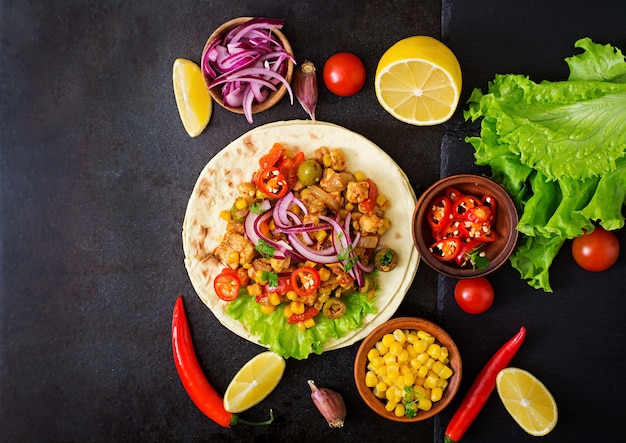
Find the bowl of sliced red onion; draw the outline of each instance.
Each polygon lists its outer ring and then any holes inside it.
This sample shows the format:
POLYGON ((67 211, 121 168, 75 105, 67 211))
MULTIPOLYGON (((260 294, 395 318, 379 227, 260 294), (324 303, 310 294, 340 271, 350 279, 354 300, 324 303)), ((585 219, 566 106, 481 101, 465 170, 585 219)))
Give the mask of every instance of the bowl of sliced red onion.
POLYGON ((292 105, 293 95, 290 84, 294 69, 295 61, 290 43, 280 30, 284 23, 279 19, 254 17, 239 17, 222 24, 211 34, 206 43, 202 54, 201 65, 203 76, 213 99, 223 108, 239 114, 244 114, 249 123, 253 123, 252 115, 270 108, 279 102, 288 91, 292 105))

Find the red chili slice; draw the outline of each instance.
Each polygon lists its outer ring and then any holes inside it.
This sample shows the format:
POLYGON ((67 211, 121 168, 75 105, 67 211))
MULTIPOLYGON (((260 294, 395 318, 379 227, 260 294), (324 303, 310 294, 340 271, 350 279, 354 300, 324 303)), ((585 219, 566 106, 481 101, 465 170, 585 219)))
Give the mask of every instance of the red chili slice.
POLYGON ((438 232, 440 232, 450 224, 450 216, 452 212, 452 202, 447 196, 439 196, 433 203, 430 211, 428 215, 428 221, 435 237, 438 232))
POLYGON ((472 195, 465 195, 455 201, 454 204, 452 213, 454 214, 452 215, 461 219, 465 218, 466 212, 476 206, 480 204, 480 200, 476 197, 472 195))
POLYGON ((262 170, 256 177, 256 185, 261 191, 269 197, 279 198, 285 195, 289 189, 287 181, 285 177, 277 167, 269 166, 262 170))
POLYGON ((320 275, 318 271, 311 267, 302 267, 295 270, 291 273, 291 287, 297 294, 303 297, 306 297, 314 293, 320 285, 320 275))
POLYGON ((481 200, 482 204, 487 207, 490 208, 491 214, 491 220, 492 222, 495 217, 497 209, 497 202, 495 198, 491 195, 488 194, 483 196, 481 200))
POLYGON ((215 277, 213 284, 216 293, 221 300, 227 301, 231 301, 236 299, 239 293, 241 283, 237 274, 237 273, 229 268, 225 268, 219 275, 215 277))
POLYGON ((320 310, 312 306, 310 306, 305 309, 304 313, 300 314, 292 314, 287 320, 289 324, 296 324, 307 320, 316 316, 320 311, 320 310))
POLYGON ((444 191, 444 195, 450 199, 453 203, 457 200, 463 196, 463 194, 455 188, 453 187, 447 187, 444 191))
POLYGON ((477 223, 483 223, 491 221, 492 217, 491 211, 489 207, 484 205, 479 205, 467 210, 465 217, 469 221, 477 223))
POLYGON ((459 251, 454 260, 460 266, 464 266, 468 262, 470 253, 478 248, 486 242, 478 239, 474 239, 467 242, 462 242, 462 246, 460 247, 459 251))
POLYGON ((435 258, 441 261, 449 261, 454 259, 462 245, 462 240, 458 237, 447 237, 443 239, 438 241, 431 245, 430 249, 435 258))

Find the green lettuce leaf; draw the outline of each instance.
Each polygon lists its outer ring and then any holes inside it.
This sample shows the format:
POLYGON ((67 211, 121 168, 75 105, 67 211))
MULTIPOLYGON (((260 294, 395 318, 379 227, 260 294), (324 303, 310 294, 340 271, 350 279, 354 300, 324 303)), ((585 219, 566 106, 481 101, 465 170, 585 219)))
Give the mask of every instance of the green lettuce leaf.
POLYGON ((332 338, 338 339, 350 332, 363 326, 362 321, 367 314, 375 314, 377 310, 373 299, 369 300, 367 294, 362 294, 357 291, 349 296, 341 296, 346 305, 346 312, 341 318, 332 320, 322 315, 316 317, 316 326, 302 331, 295 325, 288 324, 284 314, 284 305, 279 305, 275 311, 268 315, 263 313, 254 297, 242 294, 228 305, 227 312, 232 318, 241 322, 248 328, 251 334, 259 337, 259 343, 265 345, 271 350, 286 358, 305 359, 312 353, 321 354, 325 343, 332 338))
POLYGON ((574 44, 585 52, 565 59, 571 71, 567 81, 535 83, 523 75, 496 75, 485 94, 478 88, 473 91, 468 101, 469 108, 464 114, 466 120, 481 120, 480 136, 465 138, 474 147, 476 164, 490 167, 493 179, 501 184, 513 198, 521 215, 517 229, 522 233, 517 248, 510 261, 531 286, 550 293, 549 268, 564 242, 594 228, 596 222, 610 231, 624 226, 623 206, 626 200, 626 118, 626 62, 621 51, 610 45, 599 45, 584 37, 574 44))

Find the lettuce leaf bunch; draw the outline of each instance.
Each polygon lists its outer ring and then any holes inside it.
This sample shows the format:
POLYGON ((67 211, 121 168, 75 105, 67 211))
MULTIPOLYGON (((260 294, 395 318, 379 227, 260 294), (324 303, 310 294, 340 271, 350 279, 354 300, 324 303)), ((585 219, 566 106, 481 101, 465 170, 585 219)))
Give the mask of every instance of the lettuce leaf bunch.
POLYGON ((592 230, 597 223, 609 231, 624 227, 623 206, 626 202, 626 61, 621 51, 613 46, 594 43, 590 38, 582 38, 574 44, 585 52, 565 59, 570 71, 567 81, 534 83, 525 75, 496 75, 485 94, 477 87, 468 100, 469 109, 464 112, 465 119, 474 121, 482 117, 480 135, 465 139, 474 147, 475 164, 490 166, 493 180, 500 183, 513 198, 521 215, 517 228, 521 235, 516 249, 511 258, 512 265, 532 287, 550 292, 549 268, 565 241, 592 230))

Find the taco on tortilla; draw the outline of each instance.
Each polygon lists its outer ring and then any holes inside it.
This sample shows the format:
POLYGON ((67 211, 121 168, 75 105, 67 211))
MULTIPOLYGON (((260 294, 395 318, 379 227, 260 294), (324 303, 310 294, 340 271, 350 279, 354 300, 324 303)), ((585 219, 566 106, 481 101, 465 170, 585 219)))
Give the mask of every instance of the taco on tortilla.
POLYGON ((197 294, 223 325, 240 336, 266 347, 283 356, 300 359, 351 344, 363 338, 374 328, 391 317, 401 302, 414 277, 419 259, 411 239, 411 217, 415 204, 415 196, 406 177, 389 156, 362 136, 335 125, 296 121, 271 124, 257 128, 243 135, 217 154, 202 170, 190 198, 183 225, 183 246, 186 267, 197 294), (299 162, 316 159, 322 165, 323 175, 307 186, 297 179, 287 187, 283 175, 278 183, 271 174, 263 176, 265 170, 276 170, 276 159, 267 167, 268 158, 277 146, 292 154, 298 154, 299 162), (375 272, 376 284, 370 284, 374 250, 386 247, 396 252, 399 265, 390 272, 375 272), (370 183, 384 197, 376 207, 362 208, 370 183), (241 283, 241 292, 226 296, 215 281, 234 280, 241 283), (271 291, 285 275, 292 286, 280 293, 280 300, 271 291), (344 166, 323 168, 323 155, 332 153, 344 166), (277 235, 263 235, 259 227, 262 219, 270 221, 277 235), (306 312, 290 312, 303 301, 306 312), (339 309, 323 311, 327 301, 339 309), (354 179, 355 171, 366 178, 354 179), (285 206, 292 206, 296 211, 286 211, 285 206))

